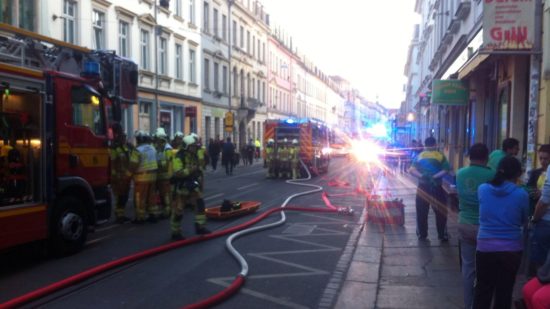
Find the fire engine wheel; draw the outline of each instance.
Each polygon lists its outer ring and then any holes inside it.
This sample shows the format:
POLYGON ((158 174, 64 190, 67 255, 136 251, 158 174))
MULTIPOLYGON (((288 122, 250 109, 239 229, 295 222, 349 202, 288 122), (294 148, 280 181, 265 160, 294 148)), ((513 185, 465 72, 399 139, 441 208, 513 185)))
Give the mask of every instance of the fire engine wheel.
POLYGON ((56 206, 51 227, 52 229, 52 245, 54 253, 60 255, 65 255, 74 253, 80 250, 83 246, 87 237, 87 224, 86 213, 81 201, 71 196, 67 196, 60 199, 56 206))

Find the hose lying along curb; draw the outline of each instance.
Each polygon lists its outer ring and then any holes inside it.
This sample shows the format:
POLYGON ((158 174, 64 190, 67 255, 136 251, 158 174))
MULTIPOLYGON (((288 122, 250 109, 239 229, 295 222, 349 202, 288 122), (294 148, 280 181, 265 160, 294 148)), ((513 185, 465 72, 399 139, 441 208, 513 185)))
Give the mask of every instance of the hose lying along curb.
POLYGON ((220 292, 204 300, 184 307, 184 309, 193 309, 206 308, 214 305, 228 298, 233 294, 237 292, 244 283, 248 272, 248 264, 242 255, 234 248, 232 243, 235 239, 244 235, 278 226, 284 224, 286 220, 284 210, 313 212, 338 213, 353 214, 350 208, 344 207, 339 208, 332 205, 325 194, 322 196, 327 208, 312 208, 290 207, 285 207, 293 198, 318 192, 323 190, 322 186, 299 183, 311 179, 311 174, 301 159, 300 162, 308 174, 309 177, 295 180, 287 180, 287 183, 314 188, 314 189, 294 194, 288 197, 283 203, 280 208, 272 209, 265 213, 255 219, 259 221, 277 211, 281 211, 281 218, 279 221, 265 225, 242 230, 230 236, 226 241, 226 247, 233 256, 241 265, 241 271, 233 282, 226 288, 220 292))
MULTIPOLYGON (((214 232, 210 234, 199 236, 163 245, 134 254, 103 264, 97 266, 54 283, 22 295, 0 304, 0 309, 18 307, 36 300, 71 286, 107 271, 139 260, 157 255, 161 253, 196 243, 216 238, 233 233, 226 243, 230 243, 234 239, 247 233, 272 227, 283 224, 286 219, 283 210, 313 212, 322 212, 326 213, 343 212, 341 208, 318 208, 296 207, 285 207, 292 198, 303 195, 321 191, 322 187, 313 185, 296 183, 298 181, 287 181, 289 183, 295 183, 302 186, 316 187, 316 189, 292 195, 288 197, 280 208, 272 209, 245 223, 223 230, 214 232), (274 223, 238 232, 251 226, 266 218, 273 213, 281 211, 282 220, 274 223)), ((220 302, 234 294, 243 284, 248 271, 248 266, 242 257, 234 249, 228 247, 229 252, 234 252, 240 257, 234 256, 242 265, 241 258, 244 263, 243 271, 237 277, 231 285, 222 291, 204 300, 185 307, 186 308, 204 308, 220 302)), ((307 178, 298 180, 300 181, 309 180, 311 176, 307 178)))

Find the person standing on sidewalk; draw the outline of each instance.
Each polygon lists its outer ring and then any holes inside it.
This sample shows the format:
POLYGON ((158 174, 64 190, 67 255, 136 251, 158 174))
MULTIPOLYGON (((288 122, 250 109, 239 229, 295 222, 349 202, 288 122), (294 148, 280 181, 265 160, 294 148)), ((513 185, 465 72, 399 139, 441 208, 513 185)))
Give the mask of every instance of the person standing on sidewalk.
POLYGON ((419 240, 426 240, 428 235, 428 222, 427 222, 430 204, 436 216, 436 223, 439 240, 446 242, 448 241, 447 228, 447 213, 446 196, 442 186, 442 178, 451 169, 445 155, 436 149, 436 141, 434 137, 428 137, 425 141, 425 145, 426 149, 419 154, 414 160, 410 169, 410 173, 414 176, 418 178, 418 184, 416 196, 417 235, 419 240))
POLYGON ((550 146, 550 145, 542 145, 539 151, 539 157, 543 166, 546 166, 546 170, 542 172, 538 172, 537 182, 538 200, 531 221, 533 225, 533 231, 531 241, 531 254, 530 261, 532 265, 533 272, 544 263, 545 260, 550 249, 550 208, 548 207, 550 204, 550 181, 547 175, 550 170, 548 163, 548 153, 543 153, 543 149, 549 149, 544 146, 550 146))
POLYGON ((223 144, 222 149, 222 165, 225 167, 226 171, 226 175, 232 175, 233 173, 234 162, 235 150, 235 145, 231 142, 231 138, 227 136, 226 142, 223 144))
POLYGON ((499 163, 504 157, 509 156, 516 156, 519 152, 519 141, 514 138, 505 138, 502 143, 502 150, 500 149, 495 150, 489 155, 489 159, 488 166, 492 169, 496 171, 499 163))
POLYGON ((211 162, 211 164, 213 171, 216 171, 219 157, 221 151, 221 147, 219 142, 218 139, 215 140, 211 138, 209 141, 208 150, 211 162))
POLYGON ((478 189, 480 185, 494 179, 495 172, 487 166, 489 152, 487 146, 481 142, 470 146, 469 153, 470 166, 459 169, 456 176, 456 181, 459 204, 458 232, 459 234, 461 259, 464 294, 464 308, 471 309, 473 304, 475 273, 476 240, 479 227, 479 210, 478 189))
POLYGON ((490 308, 493 302, 493 308, 504 309, 511 308, 513 288, 522 257, 523 243, 522 229, 527 222, 529 202, 528 194, 524 189, 515 184, 522 173, 522 168, 519 160, 511 156, 506 156, 500 161, 494 178, 491 182, 483 184, 478 188, 479 208, 479 230, 477 238, 476 265, 476 278, 473 309, 480 309, 490 308))

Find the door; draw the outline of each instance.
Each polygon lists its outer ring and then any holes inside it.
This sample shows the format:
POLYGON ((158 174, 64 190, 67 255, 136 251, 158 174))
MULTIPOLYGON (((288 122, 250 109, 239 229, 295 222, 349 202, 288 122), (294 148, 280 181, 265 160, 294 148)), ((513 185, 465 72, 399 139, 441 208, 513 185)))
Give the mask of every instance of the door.
POLYGON ((56 111, 57 141, 56 175, 62 175, 68 177, 80 177, 90 184, 92 188, 108 186, 109 180, 109 156, 104 104, 102 97, 95 89, 79 80, 57 78, 55 82, 54 104, 56 111))

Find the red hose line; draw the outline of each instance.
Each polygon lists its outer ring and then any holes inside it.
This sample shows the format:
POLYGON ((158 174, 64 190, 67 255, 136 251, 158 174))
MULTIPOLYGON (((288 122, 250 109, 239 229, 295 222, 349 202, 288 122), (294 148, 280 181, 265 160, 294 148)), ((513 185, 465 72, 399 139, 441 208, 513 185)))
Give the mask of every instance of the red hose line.
POLYGON ((218 293, 208 298, 190 305, 183 307, 183 309, 198 309, 207 308, 219 303, 230 297, 234 294, 244 285, 245 279, 243 275, 238 275, 236 279, 226 288, 218 293))
MULTIPOLYGON (((284 208, 277 208, 271 209, 251 220, 242 224, 206 235, 199 236, 163 245, 143 251, 103 264, 99 265, 80 273, 71 276, 46 286, 27 293, 0 304, 0 309, 18 307, 80 282, 99 274, 123 265, 152 256, 181 247, 211 239, 226 235, 248 227, 260 221, 275 212, 287 210, 292 211, 327 212, 335 212, 336 209, 313 208, 301 207, 286 207, 284 208)), ((206 301, 212 302, 209 297, 206 301)), ((218 294, 228 290, 227 288, 218 294)))

